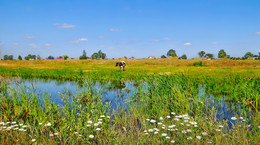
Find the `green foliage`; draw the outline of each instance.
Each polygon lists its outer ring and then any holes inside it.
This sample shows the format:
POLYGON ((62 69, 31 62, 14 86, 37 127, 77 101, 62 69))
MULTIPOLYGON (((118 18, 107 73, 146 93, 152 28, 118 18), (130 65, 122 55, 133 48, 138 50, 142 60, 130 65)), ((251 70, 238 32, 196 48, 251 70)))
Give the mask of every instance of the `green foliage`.
POLYGON ((208 53, 204 56, 206 57, 213 58, 215 56, 213 54, 209 53, 208 53))
POLYGON ((164 55, 162 55, 161 58, 168 58, 164 55))
POLYGON ((177 55, 175 51, 176 50, 171 49, 167 52, 167 56, 177 57, 177 55))
POLYGON ((223 58, 227 56, 225 51, 222 49, 221 49, 218 54, 218 58, 223 58))
POLYGON ((201 57, 204 57, 205 53, 205 51, 201 51, 197 54, 201 57))
POLYGON ((4 55, 4 60, 13 60, 13 55, 4 55))
POLYGON ((18 59, 18 60, 22 60, 22 58, 19 54, 18 59))
POLYGON ((187 58, 186 54, 184 54, 180 57, 183 59, 187 59, 187 58))
POLYGON ((85 50, 83 50, 83 54, 82 57, 81 55, 79 59, 87 59, 88 58, 85 50))
POLYGON ((250 52, 247 52, 244 56, 246 58, 255 56, 250 52))
POLYGON ((97 53, 93 53, 91 57, 93 59, 98 59, 99 58, 99 54, 97 53))
POLYGON ((63 58, 65 60, 67 60, 69 57, 66 55, 64 55, 63 58))
POLYGON ((29 55, 25 57, 25 60, 34 59, 36 59, 36 55, 27 54, 29 55))
POLYGON ((195 62, 191 65, 193 66, 200 67, 206 67, 208 66, 202 63, 204 62, 200 61, 199 62, 195 62))

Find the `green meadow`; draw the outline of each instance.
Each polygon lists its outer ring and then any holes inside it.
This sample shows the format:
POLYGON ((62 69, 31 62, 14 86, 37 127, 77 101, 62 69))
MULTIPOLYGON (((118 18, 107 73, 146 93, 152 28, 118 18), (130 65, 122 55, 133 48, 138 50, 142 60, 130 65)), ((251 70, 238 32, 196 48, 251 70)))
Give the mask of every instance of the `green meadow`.
POLYGON ((122 60, 92 60, 62 60, 0 61, 0 144, 7 144, 222 144, 260 144, 260 116, 259 112, 260 84, 260 60, 188 60, 166 59, 154 59, 126 60, 126 66, 125 71, 120 71, 119 67, 115 67, 115 63, 122 60), (10 85, 11 78, 24 78, 31 79, 38 78, 81 82, 84 89, 75 94, 64 91, 58 94, 64 105, 57 105, 48 93, 43 93, 43 97, 27 86, 23 85, 10 85), (93 89, 94 81, 113 81, 118 82, 131 81, 137 84, 133 96, 127 95, 127 106, 121 106, 111 111, 111 102, 104 102, 102 94, 93 89), (239 110, 238 113, 227 116, 217 116, 216 106, 221 106, 225 101, 229 106, 223 107, 223 111, 239 110))

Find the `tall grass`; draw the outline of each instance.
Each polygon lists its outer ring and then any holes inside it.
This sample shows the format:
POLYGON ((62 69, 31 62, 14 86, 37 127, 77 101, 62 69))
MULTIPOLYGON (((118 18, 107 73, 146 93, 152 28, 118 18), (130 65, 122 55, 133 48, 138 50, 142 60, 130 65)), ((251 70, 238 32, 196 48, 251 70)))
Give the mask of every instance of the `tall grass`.
MULTIPOLYGON (((51 101, 51 96, 46 93, 41 98, 33 89, 26 86, 13 87, 4 82, 1 83, 0 106, 0 110, 1 114, 0 119, 1 123, 0 128, 0 140, 1 144, 86 144, 168 144, 172 142, 179 144, 258 144, 260 136, 259 133, 260 117, 257 109, 251 119, 255 122, 249 126, 248 117, 242 113, 232 117, 238 118, 232 121, 224 120, 217 120, 214 106, 209 107, 209 103, 205 98, 208 91, 214 93, 216 90, 216 95, 224 95, 218 92, 231 93, 238 91, 237 87, 244 84, 251 87, 247 90, 243 87, 241 93, 245 92, 253 98, 247 97, 246 99, 256 98, 259 93, 257 86, 260 81, 255 79, 249 80, 234 79, 226 82, 232 84, 233 88, 221 84, 222 80, 215 80, 212 78, 202 78, 182 76, 156 75, 144 77, 145 83, 144 87, 141 82, 136 89, 133 97, 129 97, 127 108, 122 106, 110 113, 110 103, 102 101, 102 88, 99 92, 93 89, 93 80, 88 80, 83 83, 84 89, 80 92, 72 94, 65 91, 59 95, 64 103, 64 105, 60 106, 51 101), (199 88, 205 85, 206 87, 203 91, 199 93, 199 88), (217 85, 208 86, 212 89, 207 89, 207 86, 213 82, 217 85), (220 88, 226 88, 222 90, 218 90, 220 88), (230 92, 224 92, 230 89, 230 92)), ((245 104, 244 109, 248 108, 245 104)))

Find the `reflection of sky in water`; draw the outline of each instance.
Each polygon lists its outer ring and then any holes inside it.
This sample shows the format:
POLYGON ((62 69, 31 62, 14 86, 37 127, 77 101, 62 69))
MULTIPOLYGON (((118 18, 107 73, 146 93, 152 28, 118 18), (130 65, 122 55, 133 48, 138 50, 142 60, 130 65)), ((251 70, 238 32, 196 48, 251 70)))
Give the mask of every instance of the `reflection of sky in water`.
MULTIPOLYGON (((129 98, 133 97, 135 92, 137 89, 138 85, 133 82, 127 81, 122 82, 118 81, 119 82, 105 81, 96 81, 90 84, 92 89, 98 94, 102 91, 102 97, 104 102, 111 102, 111 112, 119 106, 123 107, 127 110, 128 105, 129 98)), ((26 79, 22 81, 21 85, 25 85, 30 87, 30 88, 35 90, 35 91, 40 97, 46 92, 51 96, 51 100, 55 101, 57 105, 58 104, 63 105, 63 103, 58 95, 59 93, 63 94, 66 89, 66 92, 70 91, 73 95, 80 92, 89 86, 82 85, 72 81, 49 80, 39 79, 26 79)), ((222 98, 216 98, 215 99, 213 95, 209 95, 205 93, 205 86, 200 86, 199 91, 199 96, 198 100, 206 100, 207 104, 206 109, 212 110, 214 106, 214 114, 216 114, 217 121, 224 120, 228 120, 230 128, 232 126, 231 121, 234 125, 238 120, 234 121, 230 119, 238 114, 245 113, 241 116, 248 118, 250 121, 250 123, 254 123, 251 117, 253 115, 252 111, 247 111, 244 113, 242 107, 237 103, 229 102, 225 101, 224 97, 222 98)), ((147 86, 140 83, 141 87, 147 90, 147 86)), ((69 100, 72 101, 72 96, 69 100)), ((213 116, 207 116, 208 118, 213 116)), ((206 112, 206 110, 203 111, 206 112)))

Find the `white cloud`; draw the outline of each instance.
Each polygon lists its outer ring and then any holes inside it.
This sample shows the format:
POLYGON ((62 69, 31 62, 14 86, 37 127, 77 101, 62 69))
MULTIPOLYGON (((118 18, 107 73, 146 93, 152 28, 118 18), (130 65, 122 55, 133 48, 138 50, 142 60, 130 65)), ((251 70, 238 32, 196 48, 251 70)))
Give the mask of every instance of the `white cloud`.
POLYGON ((27 35, 25 36, 24 37, 24 38, 29 39, 34 39, 36 37, 28 35, 27 35))
POLYGON ((172 40, 170 38, 166 37, 161 40, 166 40, 167 41, 172 40))
POLYGON ((45 47, 50 48, 51 45, 49 44, 44 44, 45 47))
POLYGON ((216 45, 218 43, 216 42, 212 42, 213 45, 216 45))
POLYGON ((61 23, 57 23, 52 25, 57 26, 59 27, 57 28, 73 28, 78 27, 76 25, 66 24, 67 23, 59 24, 61 23))
POLYGON ((189 46, 193 44, 190 43, 186 43, 183 45, 189 46))
POLYGON ((259 35, 260 35, 260 32, 257 32, 254 34, 259 35))
POLYGON ((100 36, 100 37, 97 38, 99 39, 104 39, 104 36, 100 36))
POLYGON ((148 40, 151 42, 159 42, 161 40, 148 40))
POLYGON ((36 44, 32 43, 31 43, 28 45, 32 48, 39 48, 36 44))
POLYGON ((71 43, 78 43, 82 41, 88 41, 88 39, 84 38, 79 38, 81 39, 72 40, 71 43))
POLYGON ((122 30, 119 29, 111 28, 108 30, 118 32, 122 30))

